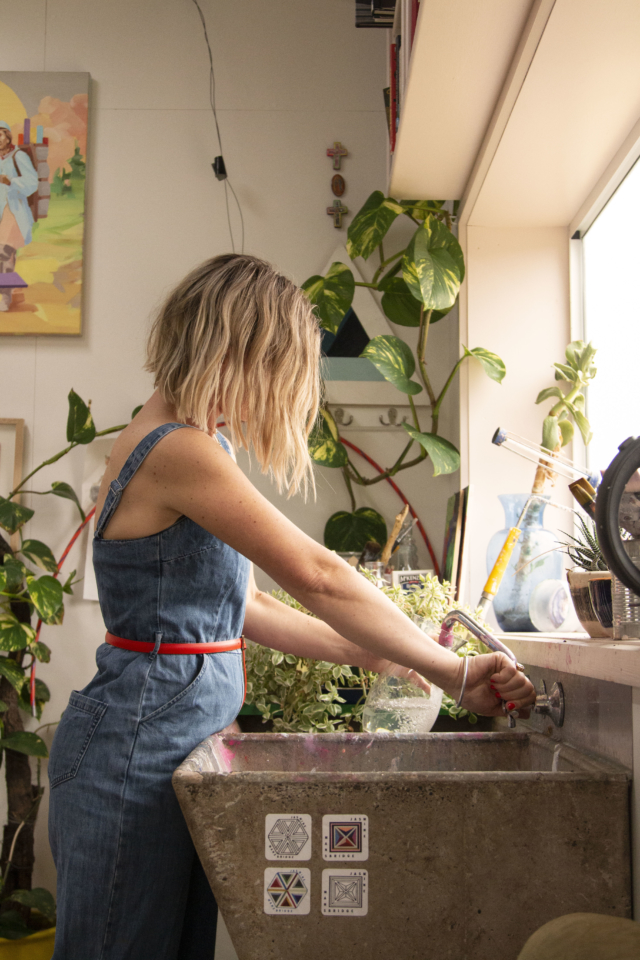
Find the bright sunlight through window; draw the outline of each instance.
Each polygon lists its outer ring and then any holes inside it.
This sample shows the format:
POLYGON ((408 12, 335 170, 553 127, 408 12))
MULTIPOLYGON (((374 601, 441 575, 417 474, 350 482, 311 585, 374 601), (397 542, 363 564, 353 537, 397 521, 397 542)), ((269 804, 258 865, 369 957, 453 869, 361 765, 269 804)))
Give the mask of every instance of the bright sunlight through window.
POLYGON ((589 387, 588 400, 588 415, 594 436, 587 450, 590 469, 604 469, 616 454, 618 445, 628 437, 640 435, 640 245, 640 161, 638 161, 588 231, 584 238, 585 336, 599 349, 596 356, 597 376, 589 387))

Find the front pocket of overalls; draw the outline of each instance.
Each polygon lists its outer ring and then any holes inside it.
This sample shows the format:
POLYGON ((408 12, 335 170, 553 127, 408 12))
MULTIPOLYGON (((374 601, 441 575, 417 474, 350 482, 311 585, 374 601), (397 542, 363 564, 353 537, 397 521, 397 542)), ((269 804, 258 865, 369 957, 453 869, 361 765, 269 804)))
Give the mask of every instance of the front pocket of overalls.
MULTIPOLYGON (((195 676, 178 692, 167 701, 156 707, 149 713, 141 718, 140 722, 145 723, 163 714, 184 700, 189 694, 193 694, 200 684, 208 669, 208 659, 206 655, 199 654, 198 656, 201 660, 195 676)), ((149 678, 149 683, 153 683, 153 673, 149 678)), ((173 655, 165 655, 170 662, 173 655)), ((175 655, 176 658, 181 655, 175 655)))
POLYGON ((107 704, 73 691, 54 738, 49 761, 49 777, 51 790, 59 784, 76 776, 97 727, 107 708, 107 704))

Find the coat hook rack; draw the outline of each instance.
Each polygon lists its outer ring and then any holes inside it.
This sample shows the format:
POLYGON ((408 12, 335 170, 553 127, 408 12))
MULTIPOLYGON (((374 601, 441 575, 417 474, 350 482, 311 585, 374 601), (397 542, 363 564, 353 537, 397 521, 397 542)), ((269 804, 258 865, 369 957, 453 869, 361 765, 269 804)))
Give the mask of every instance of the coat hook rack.
POLYGON ((406 414, 399 423, 397 422, 398 418, 398 410, 394 407, 390 407, 387 412, 388 422, 384 420, 384 415, 379 415, 379 422, 385 426, 394 426, 399 427, 407 421, 406 414))
POLYGON ((350 425, 353 421, 353 416, 350 416, 348 421, 345 420, 345 410, 341 407, 337 407, 334 411, 333 415, 335 422, 341 426, 346 427, 350 425))

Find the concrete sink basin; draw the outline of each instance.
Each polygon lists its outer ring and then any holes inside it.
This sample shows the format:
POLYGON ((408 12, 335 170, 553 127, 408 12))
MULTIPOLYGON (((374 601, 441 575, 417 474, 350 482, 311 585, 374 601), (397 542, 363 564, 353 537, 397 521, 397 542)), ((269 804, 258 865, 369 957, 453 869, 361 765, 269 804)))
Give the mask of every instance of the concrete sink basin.
POLYGON ((628 770, 532 732, 509 732, 380 736, 271 734, 213 735, 203 742, 174 773, 174 788, 240 960, 278 960, 301 955, 307 960, 514 960, 530 934, 548 920, 572 912, 593 912, 629 917, 631 908, 628 770))

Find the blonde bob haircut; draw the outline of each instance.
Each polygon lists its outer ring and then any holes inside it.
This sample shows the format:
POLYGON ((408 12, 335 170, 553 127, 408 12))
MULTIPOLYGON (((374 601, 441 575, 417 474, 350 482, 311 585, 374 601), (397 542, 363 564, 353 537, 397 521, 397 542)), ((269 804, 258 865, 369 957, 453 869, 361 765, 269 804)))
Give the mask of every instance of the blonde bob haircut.
POLYGON ((156 387, 165 401, 175 406, 179 422, 190 422, 210 434, 212 413, 218 412, 227 424, 234 446, 253 450, 263 472, 272 474, 281 492, 284 487, 289 494, 315 487, 307 440, 317 415, 320 401, 320 331, 311 303, 295 284, 275 271, 271 265, 253 256, 231 254, 214 257, 194 269, 168 296, 155 319, 148 341, 146 369, 154 374, 156 387))

